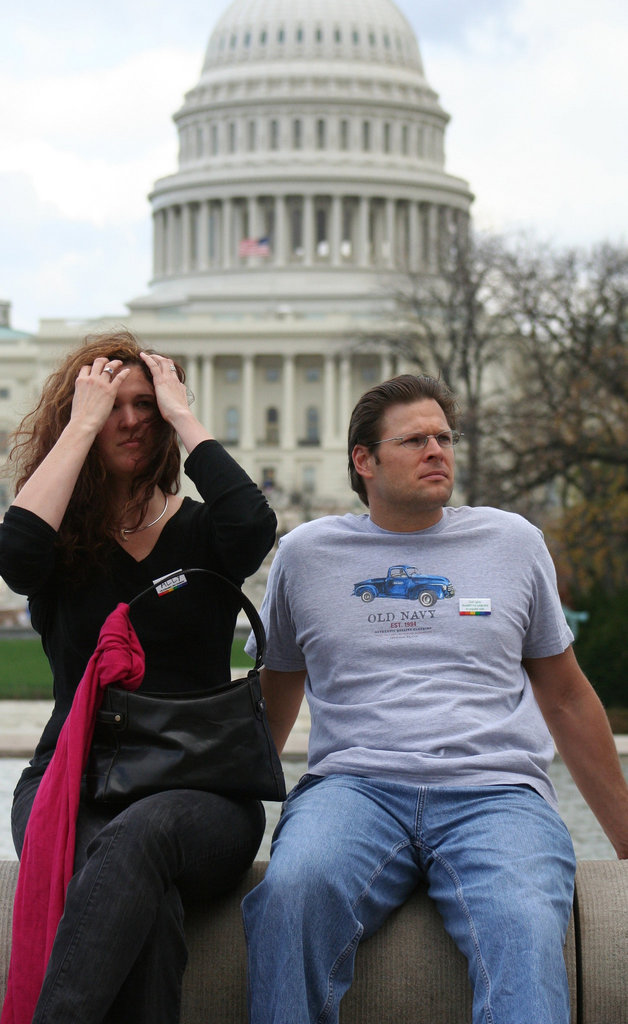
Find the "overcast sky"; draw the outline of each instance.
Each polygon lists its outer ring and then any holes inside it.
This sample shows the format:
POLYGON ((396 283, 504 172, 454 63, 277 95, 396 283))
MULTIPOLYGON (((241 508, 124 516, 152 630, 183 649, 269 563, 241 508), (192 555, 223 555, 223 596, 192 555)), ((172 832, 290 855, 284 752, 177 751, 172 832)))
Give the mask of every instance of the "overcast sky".
MULTIPOLYGON (((176 169, 177 136, 171 115, 181 106, 184 92, 198 82, 206 43, 227 0, 117 0, 88 4, 83 0, 32 0, 20 5, 0 0, 0 298, 12 301, 12 326, 24 330, 35 330, 39 319, 59 316, 77 318, 125 314, 125 301, 145 292, 151 271, 151 221, 147 195, 156 179, 176 169)), ((418 37, 428 79, 452 119, 447 132, 447 170, 468 180, 475 195, 474 214, 478 226, 502 231, 523 230, 559 244, 588 245, 605 239, 628 242, 628 60, 628 5, 625 0, 397 0, 418 37)))

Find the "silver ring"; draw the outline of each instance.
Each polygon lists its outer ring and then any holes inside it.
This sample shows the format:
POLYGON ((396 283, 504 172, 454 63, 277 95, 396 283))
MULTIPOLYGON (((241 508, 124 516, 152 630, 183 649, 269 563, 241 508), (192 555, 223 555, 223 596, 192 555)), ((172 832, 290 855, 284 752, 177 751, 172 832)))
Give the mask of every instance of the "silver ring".
POLYGON ((176 374, 177 372, 176 368, 173 365, 169 367, 170 371, 176 374))
POLYGON ((103 372, 108 372, 106 373, 110 374, 112 378, 114 374, 114 368, 110 366, 106 366, 103 368, 103 372))

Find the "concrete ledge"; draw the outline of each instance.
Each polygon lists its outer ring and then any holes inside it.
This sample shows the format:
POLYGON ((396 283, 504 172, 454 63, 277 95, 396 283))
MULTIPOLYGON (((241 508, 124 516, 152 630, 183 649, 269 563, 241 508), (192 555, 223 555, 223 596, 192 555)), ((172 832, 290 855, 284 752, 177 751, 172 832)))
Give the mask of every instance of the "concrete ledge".
MULTIPOLYGON (((29 760, 33 753, 52 711, 53 705, 51 701, 7 701, 0 701, 0 757, 22 757, 29 760)), ((309 709, 304 699, 297 719, 286 744, 282 757, 286 759, 301 759, 307 756, 307 748, 310 726, 309 709)), ((615 740, 619 755, 628 755, 628 735, 616 735, 615 740)))
MULTIPOLYGON (((378 933, 359 947, 354 985, 341 1004, 340 1024, 457 1024, 471 1024, 471 995, 464 959, 445 932, 438 914, 421 886, 401 909, 394 913, 378 933)), ((577 864, 576 898, 565 949, 572 1004, 571 1024, 627 1024, 628 1012, 628 861, 590 861, 577 864)), ((182 1024, 242 1024, 246 1021, 245 947, 239 907, 243 895, 264 876, 265 863, 256 862, 236 891, 205 908, 189 910, 185 924, 191 954, 184 981, 182 1024)), ((10 947, 11 909, 18 868, 17 862, 0 861, 0 999, 4 994, 10 947)))

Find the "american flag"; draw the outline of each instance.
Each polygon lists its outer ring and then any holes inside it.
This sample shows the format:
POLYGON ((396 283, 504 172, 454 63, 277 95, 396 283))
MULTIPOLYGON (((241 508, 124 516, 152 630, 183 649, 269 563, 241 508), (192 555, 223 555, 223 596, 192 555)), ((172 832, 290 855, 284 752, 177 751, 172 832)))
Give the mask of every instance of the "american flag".
POLYGON ((258 239, 250 238, 242 239, 239 244, 238 251, 238 256, 241 258, 252 256, 268 256, 270 253, 270 246, 268 237, 263 237, 258 239))

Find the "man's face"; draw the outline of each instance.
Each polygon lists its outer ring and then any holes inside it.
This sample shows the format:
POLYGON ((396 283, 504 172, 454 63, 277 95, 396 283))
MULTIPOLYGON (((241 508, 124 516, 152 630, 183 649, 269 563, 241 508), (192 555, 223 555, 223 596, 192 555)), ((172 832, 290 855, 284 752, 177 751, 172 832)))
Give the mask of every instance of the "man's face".
MULTIPOLYGON (((361 446, 356 446, 354 457, 356 467, 363 477, 368 496, 372 519, 386 529, 386 522, 408 522, 407 526, 389 527, 400 529, 423 529, 441 519, 442 508, 450 499, 454 483, 454 447, 443 448, 431 437, 424 448, 410 449, 397 440, 387 440, 369 452, 361 446)), ((413 403, 392 405, 385 413, 381 423, 380 439, 405 437, 414 434, 436 434, 451 430, 440 404, 432 399, 423 399, 413 403)))

